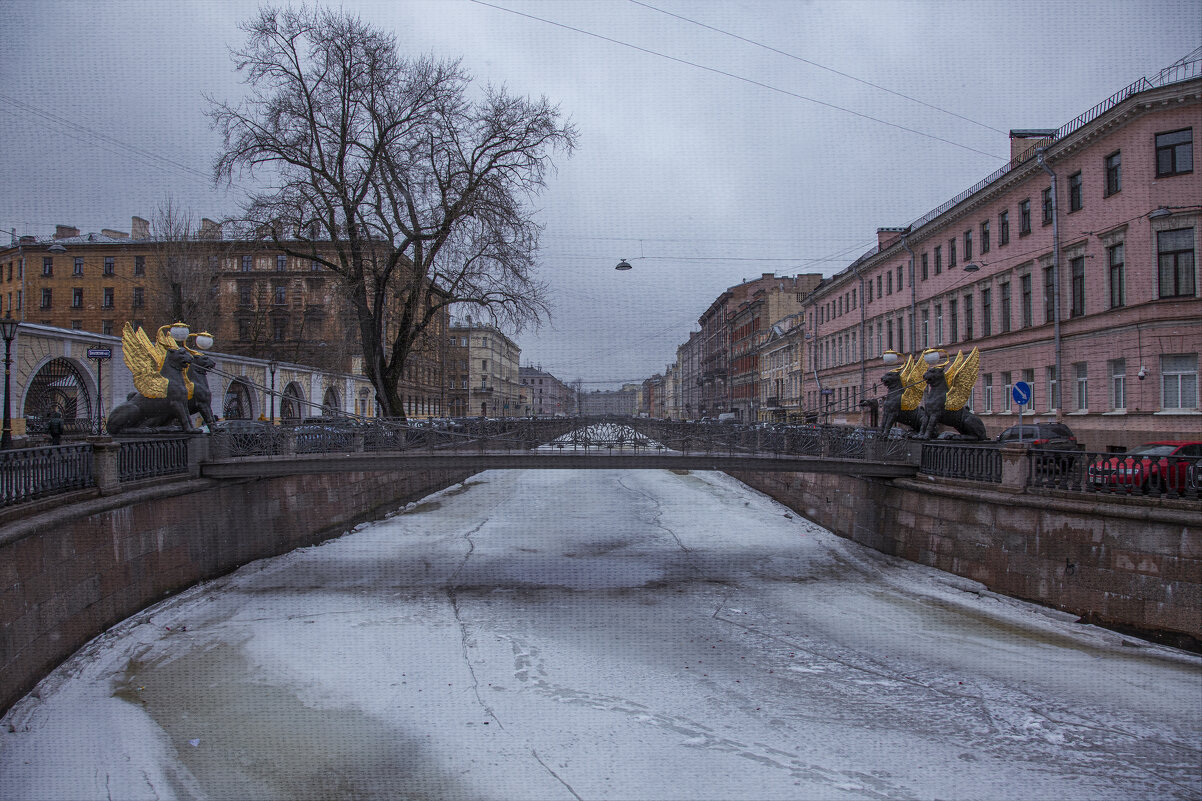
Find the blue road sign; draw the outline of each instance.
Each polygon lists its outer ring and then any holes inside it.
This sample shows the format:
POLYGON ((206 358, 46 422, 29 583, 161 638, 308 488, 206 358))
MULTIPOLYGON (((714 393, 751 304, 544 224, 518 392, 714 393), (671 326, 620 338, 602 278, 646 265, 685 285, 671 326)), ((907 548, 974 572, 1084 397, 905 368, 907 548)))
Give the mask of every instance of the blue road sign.
POLYGON ((1030 385, 1024 381, 1017 381, 1012 388, 1012 396, 1015 403, 1020 406, 1026 405, 1030 402, 1032 389, 1030 385))

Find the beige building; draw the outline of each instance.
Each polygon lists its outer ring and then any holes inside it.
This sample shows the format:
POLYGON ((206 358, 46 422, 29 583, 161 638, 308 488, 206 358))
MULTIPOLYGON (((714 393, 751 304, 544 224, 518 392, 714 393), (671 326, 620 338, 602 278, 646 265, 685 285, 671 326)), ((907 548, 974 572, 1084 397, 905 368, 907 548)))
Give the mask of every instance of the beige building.
POLYGON ((512 417, 524 415, 527 397, 520 380, 520 348, 507 336, 492 325, 475 322, 469 317, 466 322, 451 325, 448 335, 467 340, 467 385, 466 416, 501 417, 512 417))
POLYGON ((759 373, 758 396, 760 413, 759 420, 773 422, 798 421, 804 419, 803 399, 804 395, 804 350, 805 334, 804 315, 799 313, 788 316, 771 325, 766 337, 757 350, 759 373))

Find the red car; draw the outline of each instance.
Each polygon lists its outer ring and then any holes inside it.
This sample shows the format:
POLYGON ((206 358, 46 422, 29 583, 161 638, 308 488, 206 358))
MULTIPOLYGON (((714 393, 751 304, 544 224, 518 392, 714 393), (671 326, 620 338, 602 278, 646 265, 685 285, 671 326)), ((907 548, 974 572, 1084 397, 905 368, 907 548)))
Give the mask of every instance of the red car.
POLYGON ((1189 469, 1202 455, 1202 441, 1161 441, 1141 445, 1123 454, 1104 457, 1093 462, 1088 469, 1089 480, 1095 485, 1131 491, 1170 490, 1180 493, 1186 489, 1189 469))

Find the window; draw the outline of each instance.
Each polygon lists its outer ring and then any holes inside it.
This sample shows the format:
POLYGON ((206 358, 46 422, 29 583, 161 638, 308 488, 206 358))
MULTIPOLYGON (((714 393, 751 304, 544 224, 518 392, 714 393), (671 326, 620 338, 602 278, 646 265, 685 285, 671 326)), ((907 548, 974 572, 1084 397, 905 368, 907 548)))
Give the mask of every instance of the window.
POLYGON ((144 287, 133 287, 132 308, 140 308, 144 307, 144 287))
POLYGON ((982 306, 981 325, 982 336, 986 337, 991 336, 992 332, 991 289, 982 289, 980 293, 982 306))
POLYGON ((972 259, 973 247, 972 233, 971 229, 965 231, 963 239, 964 241, 964 252, 963 256, 966 263, 972 259))
POLYGON ((1162 410, 1195 410, 1198 405, 1198 388, 1197 353, 1185 354, 1162 355, 1160 360, 1162 397, 1162 410))
POLYGON ((1012 403, 1012 372, 1001 372, 1001 398, 1000 409, 1005 412, 1012 403))
POLYGON ((53 257, 46 256, 48 257, 43 257, 43 276, 49 277, 53 275, 53 257))
POLYGON ((103 308, 113 308, 114 304, 114 287, 103 287, 103 308))
POLYGON ((886 277, 886 288, 887 294, 891 295, 893 292, 893 274, 890 270, 886 277))
POLYGON ((253 269, 253 257, 249 255, 242 255, 240 261, 240 272, 251 272, 253 269))
POLYGON ((885 323, 886 329, 886 334, 887 350, 894 350, 894 340, 893 321, 888 319, 885 323))
POLYGON ((930 347, 929 326, 929 309, 924 308, 921 313, 922 339, 924 349, 930 347))
POLYGON ((963 306, 965 322, 965 333, 964 337, 966 341, 971 341, 974 337, 974 309, 973 298, 971 294, 965 294, 963 306))
POLYGON ((1047 187, 1042 192, 1042 224, 1046 226, 1052 223, 1053 215, 1053 199, 1051 187, 1047 187))
POLYGON ((1008 281, 1000 284, 1000 311, 1001 319, 1000 332, 1005 333, 1011 331, 1011 283, 1008 281))
POLYGON ((929 275, 928 272, 928 253, 923 253, 921 257, 921 280, 928 280, 929 275))
POLYGON ((983 413, 992 413, 994 396, 993 387, 993 374, 985 374, 982 379, 984 406, 983 413))
POLYGON ((53 301, 51 288, 43 288, 41 292, 41 309, 47 309, 52 308, 52 303, 53 301))
POLYGON ((950 331, 950 343, 954 343, 958 341, 959 337, 958 326, 958 308, 956 299, 950 299, 948 302, 948 307, 950 331))
POLYGON ((1071 288, 1071 299, 1070 316, 1074 317, 1085 315, 1085 256, 1078 256, 1070 260, 1071 288))
POLYGON ((937 275, 941 274, 942 268, 942 246, 936 246, 934 250, 934 274, 937 275))
POLYGON ((287 268, 287 259, 285 255, 279 253, 276 258, 275 268, 277 272, 285 272, 287 268))
POLYGON ((273 287, 273 303, 277 305, 284 305, 287 301, 287 296, 286 287, 283 285, 277 285, 273 287))
POLYGON ((284 317, 276 317, 272 319, 273 329, 273 339, 277 342, 285 341, 287 338, 287 319, 284 317))
POLYGON ((991 247, 990 236, 990 225, 989 221, 985 221, 980 224, 980 251, 982 255, 990 252, 991 247))
POLYGON ((899 292, 902 290, 903 284, 903 267, 899 264, 897 267, 897 288, 899 292))
POLYGON ((110 256, 111 257, 104 257, 103 272, 104 276, 113 276, 115 273, 115 258, 110 256))
POLYGON ((1069 176, 1069 214, 1078 211, 1083 207, 1082 202, 1082 175, 1080 171, 1069 176))
POLYGON ((1004 210, 999 213, 999 246, 1007 245, 1010 239, 1009 217, 1008 210, 1004 210))
POLYGON ((1057 375, 1055 366, 1048 366, 1046 370, 1048 390, 1047 394, 1049 405, 1049 411, 1058 409, 1060 400, 1058 386, 1057 375))
POLYGON ((866 303, 871 303, 873 299, 873 285, 870 279, 866 284, 866 298, 865 296, 866 303))
POLYGON ((82 308, 84 304, 83 301, 83 288, 77 287, 72 289, 72 308, 82 308))
POLYGON ((938 345, 944 344, 943 331, 943 309, 942 304, 935 304, 935 344, 938 345))
POLYGON ((110 336, 113 335, 113 320, 107 319, 102 321, 102 329, 101 334, 110 336))
POLYGON ((1045 322, 1050 323, 1054 322, 1055 302, 1055 280, 1054 267, 1050 265, 1044 269, 1045 287, 1044 286, 1045 303, 1045 322))
POLYGON ((322 265, 320 261, 316 259, 312 259, 310 263, 310 269, 314 272, 318 272, 322 270, 322 265))
POLYGON ((948 252, 949 256, 949 260, 948 264, 949 268, 954 268, 957 264, 957 246, 956 239, 954 238, 949 240, 949 248, 948 252))
MULTIPOLYGON (((73 275, 78 276, 83 276, 83 257, 74 257, 73 275)), ((11 264, 10 266, 10 280, 11 278, 11 264)))
POLYGON ((1156 177, 1164 177, 1192 172, 1192 128, 1176 131, 1157 134, 1155 138, 1156 152, 1156 177))
POLYGON ((1104 195, 1109 196, 1118 193, 1121 189, 1121 152, 1116 152, 1105 157, 1104 162, 1105 186, 1104 195))
POLYGON ((241 282, 238 287, 239 291, 239 306, 244 307, 249 307, 253 305, 252 300, 252 285, 246 282, 241 282))
POLYGON ((1080 412, 1084 412, 1088 410, 1088 365, 1084 362, 1074 363, 1074 370, 1076 381, 1076 409, 1080 412))
POLYGON ((238 323, 238 335, 239 341, 245 342, 251 340, 251 324, 249 320, 240 320, 238 323))
POLYGON ((1109 370, 1111 377, 1111 408, 1115 410, 1125 410, 1126 406, 1125 389, 1125 358, 1108 361, 1109 370))
POLYGON ((72 330, 82 330, 82 320, 74 319, 70 321, 70 326, 72 330))
POLYGON ((1110 290, 1110 308, 1117 308, 1125 305, 1124 244, 1120 243, 1107 248, 1107 256, 1110 290))
POLYGON ((145 256, 134 256, 134 276, 141 276, 145 275, 145 256))
POLYGON ((1195 295, 1194 278, 1194 228, 1159 231, 1157 237, 1159 272, 1159 298, 1180 297, 1191 297, 1195 295))
MULTIPOLYGON (((1023 236, 1031 233, 1031 226, 1030 203, 1030 199, 1025 199, 1019 203, 1020 220, 1019 235, 1023 236)), ((1004 236, 1003 239, 1009 239, 1004 236)))
POLYGON ((1021 324, 1024 328, 1032 326, 1033 322, 1032 287, 1031 275, 1028 273, 1020 277, 1021 311, 1021 324))

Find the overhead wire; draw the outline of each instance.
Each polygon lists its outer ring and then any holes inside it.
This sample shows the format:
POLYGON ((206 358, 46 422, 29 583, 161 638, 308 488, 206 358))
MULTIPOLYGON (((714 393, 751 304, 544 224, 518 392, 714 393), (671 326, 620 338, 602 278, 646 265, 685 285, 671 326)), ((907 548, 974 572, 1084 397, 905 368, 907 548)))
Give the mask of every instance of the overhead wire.
POLYGON ((1008 131, 1002 130, 949 110, 940 107, 869 81, 860 78, 800 56, 701 22, 657 7, 638 0, 629 0, 631 3, 686 22, 809 65, 915 103, 998 133, 1008 134, 1008 131))
POLYGON ((467 0, 473 3, 575 32, 670 61, 723 76, 793 98, 799 99, 936 141, 998 160, 1003 160, 1001 156, 912 128, 888 121, 854 110, 788 90, 731 72, 667 54, 580 28, 480 0, 467 0))

